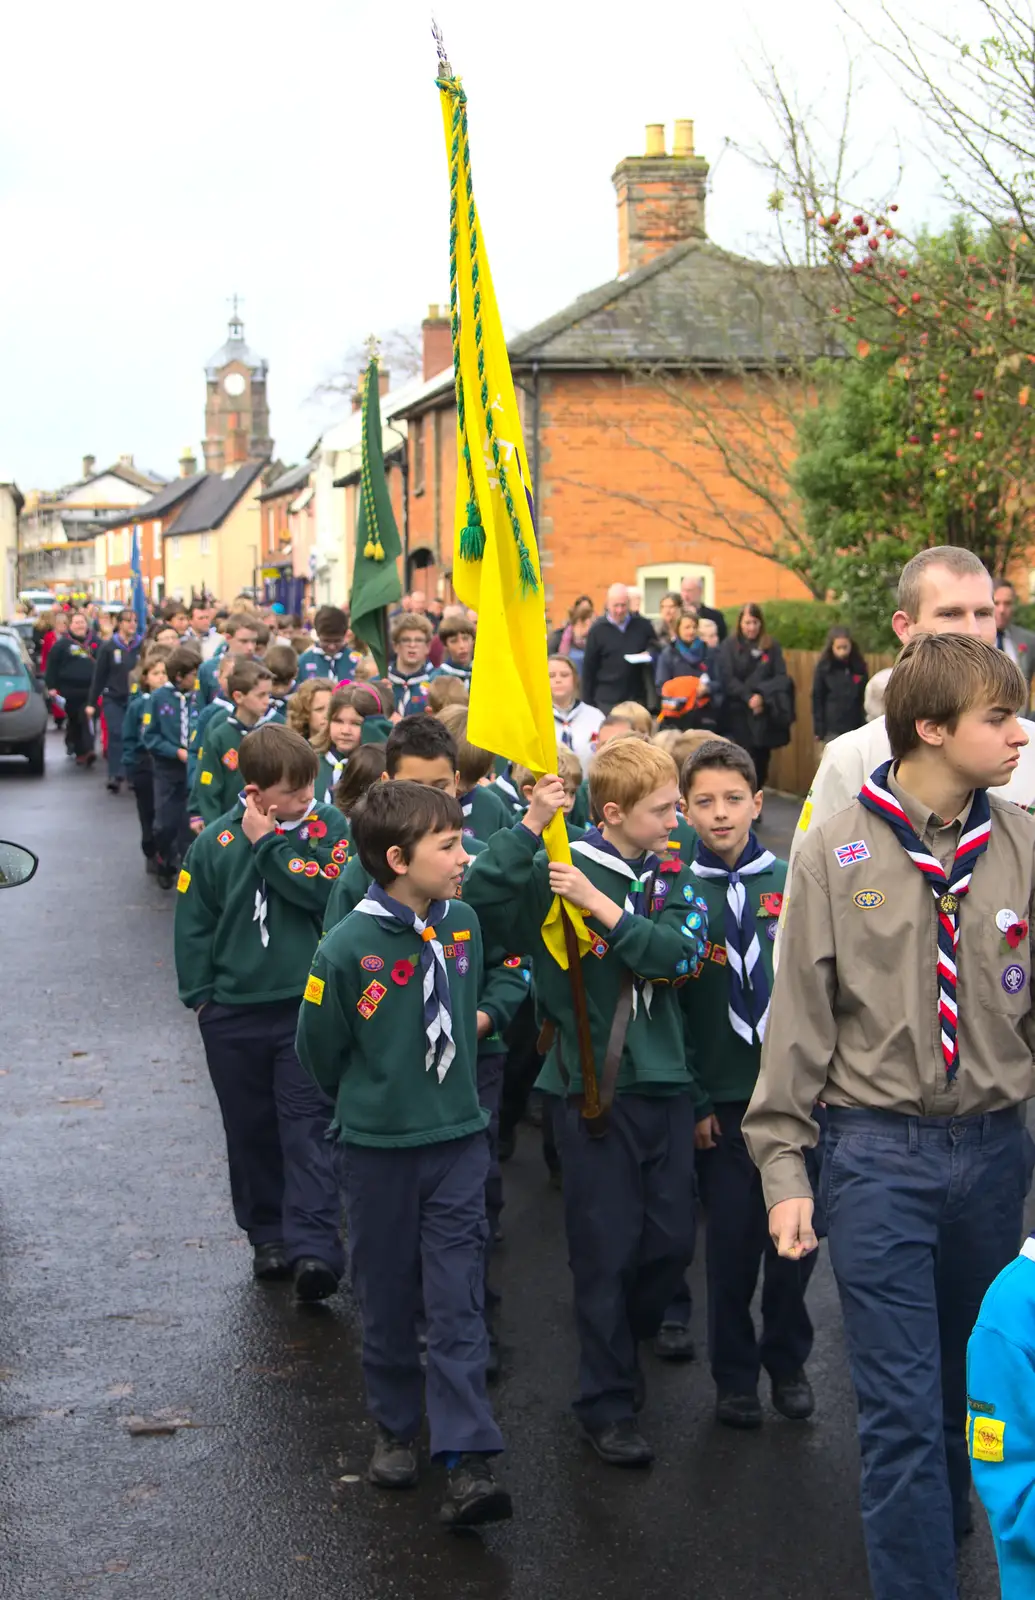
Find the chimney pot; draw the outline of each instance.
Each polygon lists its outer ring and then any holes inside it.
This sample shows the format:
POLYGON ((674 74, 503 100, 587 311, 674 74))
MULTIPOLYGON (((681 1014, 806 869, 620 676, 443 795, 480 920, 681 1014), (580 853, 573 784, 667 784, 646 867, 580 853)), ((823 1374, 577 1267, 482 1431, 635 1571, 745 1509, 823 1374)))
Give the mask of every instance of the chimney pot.
POLYGON ((389 392, 390 386, 390 374, 386 369, 379 367, 378 371, 379 379, 379 394, 382 398, 389 392))
POLYGON ((690 119, 676 119, 674 126, 673 157, 692 157, 694 153, 694 122, 690 119))
POLYGON ((84 455, 82 461, 82 475, 84 479, 91 477, 94 473, 96 459, 94 455, 84 455))
POLYGON ((134 458, 132 454, 123 454, 119 456, 119 464, 125 467, 132 467, 134 463, 134 458))
POLYGON ((451 320, 448 307, 440 304, 430 304, 428 310, 428 316, 422 324, 422 378, 426 381, 451 365, 453 360, 451 326, 451 320))
POLYGON ((646 141, 645 152, 648 157, 662 157, 666 155, 664 123, 655 123, 646 125, 646 141))
POLYGON ((180 474, 181 478, 188 478, 194 476, 197 470, 197 462, 191 447, 187 445, 181 454, 179 461, 180 474))

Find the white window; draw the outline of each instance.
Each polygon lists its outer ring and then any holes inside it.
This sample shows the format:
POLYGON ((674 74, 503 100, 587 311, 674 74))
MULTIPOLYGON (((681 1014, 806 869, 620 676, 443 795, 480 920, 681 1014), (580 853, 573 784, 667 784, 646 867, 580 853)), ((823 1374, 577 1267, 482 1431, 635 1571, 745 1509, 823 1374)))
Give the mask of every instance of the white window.
POLYGON ((124 529, 122 535, 122 552, 121 559, 123 563, 128 563, 131 558, 131 534, 129 529, 124 529))
POLYGON ((110 530, 107 534, 107 561, 108 565, 114 565, 114 535, 110 530))
POLYGON ((642 592, 642 610, 649 617, 658 617, 661 597, 668 591, 679 593, 684 578, 700 578, 704 585, 703 602, 711 607, 714 603, 715 580, 713 567, 697 564, 672 563, 657 563, 637 568, 635 582, 642 592))
POLYGON ((162 525, 160 520, 156 520, 152 523, 153 541, 153 557, 155 561, 160 561, 162 557, 162 525))
POLYGON ((172 549, 171 553, 174 561, 180 560, 180 551, 181 541, 178 536, 173 536, 171 541, 172 549))
POLYGON ((200 540, 200 554, 203 558, 209 556, 211 547, 211 534, 202 532, 200 540))

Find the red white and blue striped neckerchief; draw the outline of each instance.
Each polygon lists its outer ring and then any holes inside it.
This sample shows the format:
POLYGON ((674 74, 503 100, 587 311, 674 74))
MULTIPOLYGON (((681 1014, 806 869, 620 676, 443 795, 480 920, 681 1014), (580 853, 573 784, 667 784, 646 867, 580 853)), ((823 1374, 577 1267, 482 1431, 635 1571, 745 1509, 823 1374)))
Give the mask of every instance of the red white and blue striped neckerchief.
POLYGON ((956 952, 959 941, 959 923, 962 901, 969 889, 976 862, 988 846, 991 832, 990 808, 986 790, 976 788, 949 874, 920 840, 898 800, 887 787, 893 762, 889 761, 878 768, 864 784, 858 798, 863 806, 885 821, 898 838, 908 856, 929 881, 937 908, 938 959, 937 966, 939 985, 938 1007, 942 1050, 948 1081, 953 1081, 959 1066, 956 952))

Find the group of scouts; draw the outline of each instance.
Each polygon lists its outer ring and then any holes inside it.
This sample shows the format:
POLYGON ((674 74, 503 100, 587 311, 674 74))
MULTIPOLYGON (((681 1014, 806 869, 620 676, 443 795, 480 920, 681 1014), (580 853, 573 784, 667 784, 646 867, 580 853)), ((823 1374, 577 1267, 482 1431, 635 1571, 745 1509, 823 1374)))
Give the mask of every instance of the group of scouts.
POLYGON ((956 548, 926 551, 903 569, 893 627, 905 647, 887 688, 886 716, 832 742, 802 813, 789 868, 754 836, 762 798, 748 753, 701 732, 656 742, 623 707, 602 722, 588 763, 559 747, 556 773, 536 779, 468 743, 465 706, 435 699, 436 684, 469 678, 474 633, 465 630, 444 674, 427 669, 428 623, 402 616, 387 682, 349 683, 343 613, 296 666, 285 708, 272 710, 273 675, 228 627, 229 668, 212 665, 220 707, 191 749, 190 671, 170 656, 164 685, 142 684, 155 756, 181 765, 184 835, 162 834, 163 867, 195 831, 176 880, 176 957, 181 999, 195 1010, 223 1117, 235 1214, 252 1245, 257 1279, 292 1278, 300 1300, 327 1299, 344 1273, 339 1197, 344 1196, 351 1283, 362 1316, 364 1381, 375 1432, 368 1479, 388 1491, 417 1483, 425 1414, 432 1460, 446 1469, 442 1522, 459 1529, 508 1518, 512 1502, 492 1470, 503 1445, 487 1393, 500 1361, 489 1261, 502 1201, 499 1155, 531 1085, 528 1039, 536 1040, 545 1140, 562 1187, 579 1351, 576 1416, 595 1454, 616 1467, 646 1466, 644 1344, 670 1360, 692 1357, 687 1281, 699 1203, 705 1215, 708 1342, 719 1423, 747 1430, 762 1424, 761 1371, 775 1411, 799 1424, 813 1413, 806 1289, 822 1236, 838 1283, 859 1413, 864 1528, 874 1600, 954 1599, 956 1552, 971 1528, 971 1469, 992 1520, 1005 1595, 1031 1595, 1035 1580, 1035 1239, 1016 1256, 1035 1151, 1022 1114, 1035 1086, 1031 974, 1035 919, 1035 766, 1022 674, 996 645, 990 577, 974 556, 956 548), (556 960, 558 895, 585 920, 579 984, 556 960), (541 835, 559 811, 566 816, 573 866, 548 861, 541 835), (761 1331, 750 1310, 761 1271, 761 1331))

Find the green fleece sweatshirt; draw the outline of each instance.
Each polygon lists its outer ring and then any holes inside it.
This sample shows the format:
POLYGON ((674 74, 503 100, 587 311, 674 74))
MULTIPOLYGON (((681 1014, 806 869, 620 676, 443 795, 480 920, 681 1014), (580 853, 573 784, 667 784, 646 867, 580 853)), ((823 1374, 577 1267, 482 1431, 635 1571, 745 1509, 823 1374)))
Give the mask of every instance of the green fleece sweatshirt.
POLYGON ((321 1088, 336 1101, 335 1129, 343 1143, 385 1148, 403 1148, 446 1142, 480 1132, 489 1118, 478 1102, 476 1076, 479 981, 483 958, 480 927, 469 907, 454 899, 435 928, 446 958, 456 1055, 440 1083, 436 1069, 425 1067, 427 1045, 420 970, 420 938, 404 925, 354 911, 325 937, 317 952, 301 1005, 296 1043, 300 1060, 321 1088))
POLYGON ((479 785, 458 797, 464 817, 464 839, 472 837, 484 843, 499 829, 513 826, 514 813, 494 786, 479 785))
MULTIPOLYGON (((690 1089, 678 992, 699 958, 707 932, 703 926, 693 929, 687 919, 694 893, 689 871, 675 857, 662 863, 649 916, 626 914, 611 931, 587 918, 595 947, 581 960, 597 1069, 603 1064, 618 997, 627 971, 654 985, 650 998, 641 990, 635 1016, 630 1019, 617 1080, 618 1092, 667 1093, 690 1089)), ((557 1026, 563 1058, 563 1070, 554 1044, 540 1074, 537 1086, 555 1094, 577 1093, 583 1089, 569 977, 545 950, 540 928, 552 904, 547 858, 539 839, 522 826, 496 834, 469 870, 464 887, 465 901, 477 910, 487 938, 509 937, 519 949, 532 949, 537 1013, 557 1026)), ((630 882, 622 873, 574 851, 575 864, 595 886, 620 907, 625 902, 630 882)))
MULTIPOLYGON (((700 910, 706 910, 711 939, 703 946, 701 967, 679 994, 684 1018, 688 1063, 694 1079, 698 1118, 709 1114, 715 1104, 750 1101, 760 1069, 761 1045, 744 1041, 729 1023, 729 970, 726 958, 725 931, 726 884, 720 880, 691 877, 700 910)), ((763 965, 772 991, 774 938, 786 880, 787 863, 778 859, 768 871, 740 879, 758 932, 763 965)))
MULTIPOLYGON (((479 993, 479 1008, 493 1018, 494 1032, 479 1042, 479 1055, 507 1054, 507 1045, 502 1035, 529 991, 522 969, 528 964, 508 946, 485 943, 484 962, 479 993)), ((340 877, 332 886, 324 921, 325 935, 349 915, 366 895, 372 880, 357 854, 351 856, 340 877)), ((486 848, 476 839, 465 838, 465 850, 474 858, 486 848)))
POLYGON ((203 744, 197 749, 197 763, 194 784, 189 797, 188 808, 192 815, 199 815, 207 826, 232 806, 242 785, 238 773, 238 753, 243 739, 257 726, 283 722, 283 718, 276 713, 265 718, 261 724, 244 724, 232 713, 208 728, 203 744))
POLYGON ((179 876, 174 931, 174 944, 180 999, 194 1009, 207 1000, 244 1007, 300 997, 304 989, 331 885, 341 872, 345 857, 343 818, 335 809, 315 806, 301 829, 267 835, 253 847, 242 828, 243 807, 239 803, 207 828, 192 843, 179 876), (265 886, 267 945, 262 942, 257 896, 265 886))

